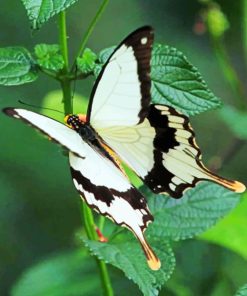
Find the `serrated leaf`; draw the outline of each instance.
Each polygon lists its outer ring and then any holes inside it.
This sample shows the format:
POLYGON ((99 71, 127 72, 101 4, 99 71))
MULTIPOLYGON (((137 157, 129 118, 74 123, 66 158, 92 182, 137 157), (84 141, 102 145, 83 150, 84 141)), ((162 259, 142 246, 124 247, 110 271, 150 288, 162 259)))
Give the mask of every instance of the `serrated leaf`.
POLYGON ((63 69, 64 65, 64 61, 62 55, 58 52, 60 52, 60 48, 59 45, 55 44, 50 44, 52 45, 46 44, 39 44, 35 46, 35 54, 37 58, 37 63, 38 63, 40 67, 50 70, 57 71, 63 69))
POLYGON ((242 195, 240 202, 236 208, 227 216, 218 223, 212 228, 205 233, 199 237, 205 240, 223 246, 230 249, 235 252, 247 259, 247 251, 246 247, 247 243, 246 222, 247 212, 247 195, 246 193, 242 195))
POLYGON ((247 296, 247 284, 245 285, 241 288, 239 289, 235 295, 236 296, 247 296))
POLYGON ((94 265, 92 265, 92 259, 86 257, 86 252, 81 250, 72 251, 60 254, 45 260, 37 264, 26 270, 12 288, 11 296, 39 296, 43 295, 50 296, 62 296, 81 295, 83 290, 84 295, 95 295, 95 289, 99 288, 99 281, 95 276, 94 265))
POLYGON ((194 188, 187 191, 182 198, 178 200, 159 195, 155 195, 149 191, 146 187, 142 187, 141 190, 144 195, 149 197, 149 201, 148 203, 155 220, 147 229, 147 235, 150 237, 155 237, 164 239, 175 240, 175 241, 193 237, 212 227, 216 222, 236 206, 239 201, 239 195, 228 190, 218 185, 208 182, 202 182, 194 188))
POLYGON ((158 271, 153 271, 149 269, 142 251, 137 241, 133 238, 119 242, 114 242, 102 243, 85 239, 83 239, 85 244, 98 258, 103 260, 122 270, 126 276, 128 278, 138 285, 143 294, 147 296, 151 296, 158 295, 158 289, 170 278, 175 266, 175 259, 172 251, 169 245, 162 240, 158 242, 154 240, 150 240, 151 244, 158 256, 161 262, 161 269, 158 271))
MULTIPOLYGON (((197 69, 190 64, 185 56, 179 51, 171 47, 159 44, 154 44, 151 62, 151 74, 152 86, 151 90, 152 102, 168 105, 174 107, 187 115, 194 115, 217 107, 221 105, 220 101, 208 88, 197 69)), ((98 75, 102 66, 107 60, 115 48, 114 46, 101 51, 99 54, 99 58, 100 64, 98 64, 94 72, 96 76, 98 75)))
POLYGON ((35 81, 37 78, 37 74, 34 67, 34 63, 30 54, 25 48, 21 47, 8 47, 4 48, 0 48, 0 85, 10 86, 13 85, 19 85, 35 81))
POLYGON ((25 7, 30 22, 33 29, 38 29, 53 16, 59 13, 69 7, 73 4, 79 0, 22 0, 22 2, 25 7))
POLYGON ((181 52, 174 48, 160 44, 156 44, 153 49, 151 65, 152 95, 153 102, 172 106, 184 113, 188 115, 194 115, 217 107, 220 105, 220 101, 208 88, 197 69, 190 64, 185 56, 181 52))
POLYGON ((219 111, 219 114, 221 118, 229 128, 238 138, 243 139, 247 139, 247 112, 238 110, 232 106, 226 105, 219 111))
POLYGON ((99 74, 102 68, 102 67, 106 62, 110 56, 113 52, 115 48, 115 46, 112 46, 112 47, 101 50, 98 56, 98 61, 99 61, 96 65, 94 69, 94 75, 97 77, 99 74))
POLYGON ((86 74, 94 71, 94 69, 96 65, 95 60, 96 62, 97 56, 91 49, 87 48, 86 48, 83 53, 82 56, 77 58, 77 64, 78 68, 82 73, 86 74))

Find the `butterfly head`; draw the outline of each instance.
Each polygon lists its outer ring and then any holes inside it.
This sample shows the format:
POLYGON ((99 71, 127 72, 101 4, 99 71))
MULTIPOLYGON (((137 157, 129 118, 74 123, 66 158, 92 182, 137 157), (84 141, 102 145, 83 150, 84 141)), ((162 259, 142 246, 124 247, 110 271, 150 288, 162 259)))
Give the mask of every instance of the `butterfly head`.
POLYGON ((65 116, 64 120, 67 126, 77 131, 79 131, 81 129, 82 125, 84 125, 85 122, 81 120, 79 116, 77 115, 70 114, 65 116))

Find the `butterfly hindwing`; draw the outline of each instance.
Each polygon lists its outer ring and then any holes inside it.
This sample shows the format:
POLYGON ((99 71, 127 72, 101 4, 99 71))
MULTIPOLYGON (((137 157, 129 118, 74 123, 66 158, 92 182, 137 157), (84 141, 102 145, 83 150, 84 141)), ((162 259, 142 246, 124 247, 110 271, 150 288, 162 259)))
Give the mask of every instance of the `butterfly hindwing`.
POLYGON ((236 181, 232 181, 224 179, 214 174, 205 168, 201 160, 201 153, 196 143, 194 132, 190 124, 188 117, 178 112, 173 108, 162 105, 150 105, 146 119, 141 124, 130 127, 116 127, 99 129, 99 132, 108 145, 113 148, 122 160, 128 164, 154 193, 166 193, 175 198, 181 197, 184 191, 188 188, 194 187, 196 183, 202 180, 209 180, 220 184, 232 190, 237 191, 243 190, 242 184, 236 181))
POLYGON ((128 126, 134 125, 143 121, 146 115, 150 101, 150 90, 151 86, 150 73, 150 64, 151 52, 153 41, 153 30, 149 27, 143 27, 130 34, 115 50, 103 67, 94 85, 90 100, 87 116, 88 121, 96 128, 100 127, 119 126, 123 125, 128 126))
POLYGON ((117 224, 126 227, 133 232, 140 242, 147 258, 147 262, 152 269, 158 269, 160 265, 159 260, 153 252, 151 248, 146 241, 143 234, 147 226, 154 219, 149 211, 149 210, 145 199, 139 191, 131 185, 125 175, 123 175, 122 171, 108 159, 97 153, 93 149, 90 152, 91 156, 82 159, 70 152, 69 157, 72 178, 75 186, 83 200, 92 208, 102 215, 106 216, 112 220, 117 224))

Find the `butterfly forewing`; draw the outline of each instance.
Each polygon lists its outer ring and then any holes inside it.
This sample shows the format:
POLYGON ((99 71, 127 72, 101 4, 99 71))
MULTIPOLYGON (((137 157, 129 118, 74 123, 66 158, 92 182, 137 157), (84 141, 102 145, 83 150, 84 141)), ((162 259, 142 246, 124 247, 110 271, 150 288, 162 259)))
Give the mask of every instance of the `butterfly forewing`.
POLYGON ((91 96, 87 116, 88 120, 95 128, 117 126, 131 126, 143 121, 147 113, 150 100, 150 90, 151 86, 150 75, 150 64, 151 52, 153 41, 153 30, 149 27, 144 27, 130 34, 115 50, 106 63, 99 75, 94 86, 91 96))

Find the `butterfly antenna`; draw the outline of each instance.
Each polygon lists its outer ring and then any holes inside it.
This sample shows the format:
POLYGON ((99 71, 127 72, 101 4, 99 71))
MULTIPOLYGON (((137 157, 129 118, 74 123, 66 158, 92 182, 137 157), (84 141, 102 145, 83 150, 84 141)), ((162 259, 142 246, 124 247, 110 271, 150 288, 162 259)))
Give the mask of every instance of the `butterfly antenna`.
POLYGON ((35 108, 40 108, 38 109, 42 108, 41 109, 53 111, 59 113, 64 114, 63 112, 55 109, 44 107, 42 107, 34 105, 24 102, 20 100, 18 100, 19 103, 24 105, 27 106, 35 108))

